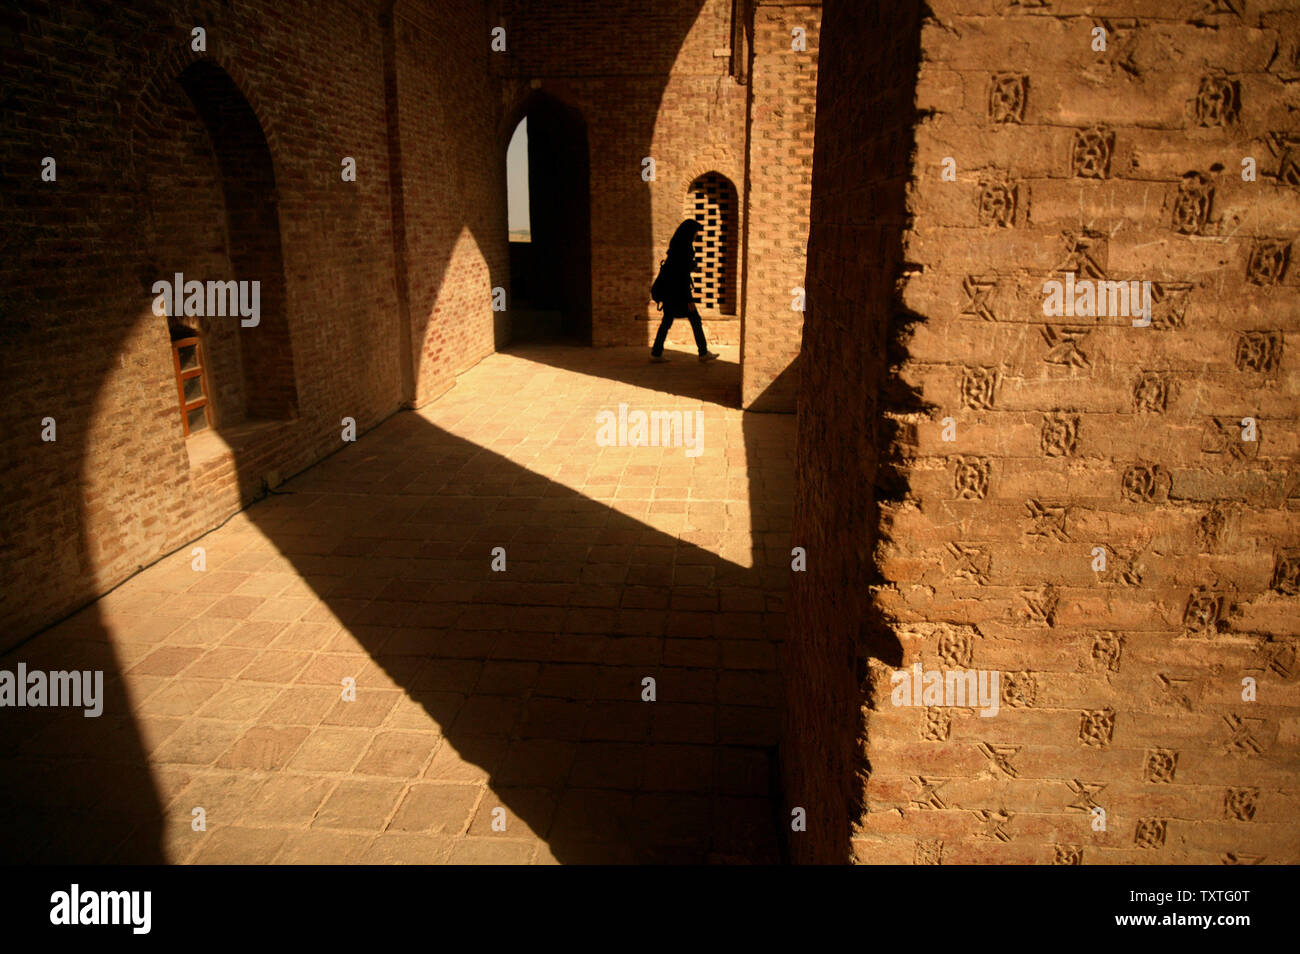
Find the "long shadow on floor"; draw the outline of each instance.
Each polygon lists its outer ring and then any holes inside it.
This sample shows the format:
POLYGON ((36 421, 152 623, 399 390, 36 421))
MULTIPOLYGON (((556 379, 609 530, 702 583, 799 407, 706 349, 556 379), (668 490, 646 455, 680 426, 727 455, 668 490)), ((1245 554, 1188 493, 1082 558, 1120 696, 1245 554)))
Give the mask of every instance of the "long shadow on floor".
MULTIPOLYGON (((291 492, 250 509, 249 517, 306 579, 392 682, 420 701, 461 759, 446 764, 447 778, 472 779, 482 773, 509 816, 546 841, 556 860, 641 862, 776 861, 780 855, 772 798, 773 755, 777 739, 777 655, 783 628, 788 539, 776 531, 755 542, 755 567, 746 568, 629 517, 430 424, 415 413, 404 413, 286 487, 291 492), (506 572, 491 570, 493 547, 505 548, 506 572), (642 701, 646 678, 655 679, 656 701, 642 701)), ((773 525, 788 520, 788 510, 759 496, 750 505, 773 525)), ((470 833, 489 833, 478 816, 470 833)), ((359 706, 369 689, 361 680, 357 686, 359 706)))
MULTIPOLYGON (((534 833, 560 862, 773 862, 783 857, 773 777, 779 706, 778 655, 783 633, 789 554, 790 418, 744 416, 745 478, 739 487, 716 469, 708 496, 749 501, 729 526, 720 510, 712 528, 678 536, 662 532, 409 413, 400 414, 247 511, 247 518, 288 561, 377 665, 358 678, 355 724, 366 726, 370 701, 404 690, 438 723, 446 742, 424 776, 433 783, 489 783, 485 808, 505 808, 508 837, 534 833), (491 570, 493 547, 505 548, 506 572, 491 570), (655 701, 643 701, 647 677, 655 680, 655 701)), ((7 710, 0 746, 6 769, 3 858, 13 860, 162 862, 166 825, 188 828, 188 816, 165 821, 157 772, 183 775, 186 768, 149 766, 153 723, 133 712, 99 608, 94 606, 7 656, 44 669, 103 668, 107 679, 105 717, 86 720, 78 710, 7 710)), ((636 384, 640 375, 602 361, 593 362, 588 372, 636 384)), ((693 366, 698 397, 707 401, 716 367, 693 366)), ((582 370, 590 351, 549 354, 569 370, 582 370)), ((489 836, 488 814, 480 808, 468 831, 489 836)), ((414 804, 402 817, 419 831, 422 805, 414 804)), ((724 411, 705 410, 714 435, 724 411)), ((142 611, 138 625, 164 624, 142 611)))

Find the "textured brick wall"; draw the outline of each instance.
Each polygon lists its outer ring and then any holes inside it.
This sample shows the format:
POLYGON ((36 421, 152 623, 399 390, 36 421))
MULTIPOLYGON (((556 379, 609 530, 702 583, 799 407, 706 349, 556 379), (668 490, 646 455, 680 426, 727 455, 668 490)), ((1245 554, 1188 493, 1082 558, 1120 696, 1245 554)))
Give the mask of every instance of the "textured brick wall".
POLYGON ((748 409, 792 412, 795 401, 796 370, 792 366, 800 348, 803 312, 793 309, 792 289, 803 286, 808 228, 817 90, 817 65, 821 4, 759 4, 754 9, 748 168, 749 184, 748 261, 744 329, 742 403, 748 409))
POLYGON ((808 830, 789 836, 792 859, 804 862, 843 862, 849 855, 850 826, 862 807, 859 753, 863 678, 866 658, 897 658, 897 641, 880 622, 871 601, 872 549, 878 516, 874 486, 881 468, 883 378, 886 370, 886 343, 894 323, 894 280, 902 262, 901 237, 907 221, 903 197, 909 174, 914 112, 912 87, 906 82, 881 84, 877 76, 909 77, 917 71, 919 13, 907 5, 827 4, 821 34, 817 126, 806 281, 808 305, 804 320, 792 543, 808 552, 807 570, 792 574, 790 630, 783 659, 786 709, 781 758, 787 809, 804 808, 808 830))
POLYGON ((416 406, 426 403, 453 384, 455 375, 494 350, 492 287, 509 287, 503 192, 505 150, 496 148, 498 98, 486 78, 488 51, 484 11, 480 5, 446 1, 437 3, 398 3, 394 9, 397 109, 412 335, 416 364, 416 406))
MULTIPOLYGON (((138 4, 112 10, 75 4, 17 14, 8 24, 2 65, 7 127, 0 143, 0 176, 6 224, 0 271, 3 372, 8 396, 0 410, 4 509, 0 543, 6 578, 0 621, 5 645, 57 618, 220 521, 260 488, 263 478, 286 477, 339 446, 341 417, 353 417, 361 432, 412 397, 402 383, 385 62, 398 69, 410 97, 406 198, 414 219, 409 275, 414 347, 420 349, 419 386, 427 395, 491 347, 489 274, 504 258, 504 207, 491 201, 504 174, 495 147, 496 103, 482 60, 483 9, 461 3, 411 5, 406 19, 447 26, 446 49, 431 57, 401 26, 404 55, 387 60, 378 8, 358 2, 321 3, 311 17, 286 17, 277 5, 243 2, 226 5, 138 4), (224 271, 250 250, 226 218, 219 150, 175 79, 199 58, 218 64, 246 98, 263 129, 273 166, 283 264, 283 314, 291 339, 298 416, 226 432, 231 447, 182 437, 165 320, 152 314, 150 285, 176 268, 224 271), (191 28, 207 29, 207 54, 191 51, 191 28), (41 159, 57 159, 58 181, 40 181, 41 159), (41 419, 56 418, 58 441, 41 442, 41 419), (341 181, 342 157, 356 158, 357 182, 341 181), (425 89, 447 110, 420 113, 425 89)), ((218 342, 217 386, 223 406, 238 408, 239 349, 218 342)), ((274 352, 270 321, 256 329, 224 329, 226 337, 248 335, 254 353, 274 352)))
MULTIPOLYGON (((793 626, 812 676, 833 680, 853 624, 837 622, 828 648, 824 620, 848 611, 862 624, 860 686, 870 694, 857 734, 869 773, 864 811, 853 819, 852 856, 862 862, 1203 863, 1297 862, 1297 543, 1297 370, 1286 339, 1296 333, 1295 213, 1296 5, 1129 4, 1086 13, 1082 5, 935 4, 922 33, 914 159, 906 186, 911 219, 894 270, 901 296, 890 304, 821 278, 830 261, 878 258, 870 232, 854 226, 874 216, 882 131, 848 108, 862 74, 853 61, 890 27, 841 2, 826 10, 813 221, 795 534, 822 546, 826 529, 847 520, 876 556, 875 612, 838 588, 864 582, 833 565, 796 583, 793 626), (1062 274, 1155 282, 1153 326, 1135 329, 1128 317, 1044 317, 1043 282, 1062 274), (889 670, 919 662, 927 669, 1000 670, 1001 712, 987 719, 968 708, 892 706, 889 670), (880 409, 832 411, 839 347, 867 365, 877 362, 884 333, 896 373, 879 381, 880 409), (844 484, 864 443, 889 466, 844 484), (870 171, 859 189, 844 158, 857 153, 870 171), (1108 29, 1106 52, 1090 48, 1094 26, 1108 29), (1242 181, 1243 156, 1257 160, 1258 181, 1242 181), (1258 441, 1242 441, 1242 418, 1255 418, 1258 441), (859 303, 872 302, 865 330, 852 317, 859 303), (1093 830, 1093 806, 1106 810, 1105 831, 1093 830), (1242 699, 1245 678, 1257 681, 1258 700, 1242 699), (955 182, 942 179, 944 158, 954 159, 955 182), (941 439, 944 418, 955 424, 955 441, 941 439)), ((795 681, 790 734, 843 742, 823 716, 807 710, 812 686, 795 681)), ((850 854, 835 832, 796 851, 850 854)), ((895 182, 885 197, 890 209, 904 193, 895 182)))

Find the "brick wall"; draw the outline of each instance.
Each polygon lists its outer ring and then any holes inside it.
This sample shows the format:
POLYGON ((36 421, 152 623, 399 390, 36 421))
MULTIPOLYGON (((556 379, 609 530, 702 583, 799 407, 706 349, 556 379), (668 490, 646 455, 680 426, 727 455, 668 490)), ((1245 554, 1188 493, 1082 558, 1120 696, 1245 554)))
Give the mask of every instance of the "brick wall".
MULTIPOLYGON (((853 626, 860 624, 858 689, 868 695, 856 733, 867 774, 864 812, 854 812, 851 856, 862 862, 1189 863, 1297 862, 1297 737, 1297 370, 1285 340, 1296 332, 1295 215, 1296 7, 1144 3, 1106 10, 936 3, 919 39, 925 58, 917 74, 915 154, 908 176, 880 196, 871 184, 884 174, 883 132, 849 107, 863 80, 861 56, 900 28, 841 2, 826 9, 803 376, 795 540, 810 540, 810 574, 795 585, 792 626, 806 673, 840 685, 853 626), (1001 712, 988 719, 967 708, 893 706, 890 671, 917 662, 929 669, 999 670, 1001 712), (1045 317, 1043 283, 1064 276, 1154 282, 1152 326, 1136 328, 1129 317, 1045 317), (881 260, 870 229, 880 198, 895 212, 906 194, 901 253, 888 271, 834 283, 822 277, 832 261, 881 260), (839 348, 877 371, 879 410, 832 409, 839 348), (826 534, 846 522, 875 562, 874 581, 840 567, 844 545, 826 534), (882 335, 897 373, 879 375, 882 335), (846 592, 873 581, 873 606, 846 592), (850 156, 872 171, 856 190, 850 156), (1256 159, 1257 181, 1242 181, 1243 157, 1256 159), (1107 50, 1091 49, 1095 26, 1107 29, 1107 50), (1244 417, 1255 419, 1257 441, 1242 441, 1244 417), (1242 698, 1244 679, 1256 681, 1257 699, 1242 698), (883 300, 891 277, 900 283, 896 300, 883 300), (1105 830, 1095 830, 1093 807, 1105 810, 1105 830), (852 476, 864 444, 868 466, 852 476)), ((809 707, 813 686, 794 670, 787 760, 807 764, 802 737, 843 747, 843 730, 809 707)), ((808 857, 848 857, 841 827, 793 845, 808 857)))
POLYGON ((496 148, 498 98, 486 79, 488 53, 485 15, 480 5, 446 1, 437 3, 400 2, 394 8, 396 103, 409 290, 408 295, 415 360, 415 394, 410 400, 418 407, 453 385, 455 375, 494 350, 492 287, 508 287, 504 192, 504 148, 496 148))
POLYGON ((357 2, 325 2, 309 17, 285 17, 277 5, 242 2, 228 5, 138 4, 106 14, 95 5, 75 4, 17 14, 8 25, 2 78, 7 114, 0 169, 7 225, 0 269, 4 376, 10 396, 0 409, 4 475, 2 644, 8 646, 217 524, 268 482, 284 478, 340 446, 341 418, 354 417, 360 433, 413 397, 402 378, 385 63, 394 64, 410 97, 406 166, 413 250, 409 264, 411 338, 420 352, 418 386, 428 395, 492 346, 489 276, 504 260, 504 207, 491 204, 503 166, 493 163, 497 103, 483 66, 482 9, 458 3, 411 5, 408 19, 445 25, 459 37, 433 58, 401 28, 404 54, 385 59, 384 32, 375 6, 357 2), (231 222, 221 149, 176 78, 195 61, 211 62, 227 75, 257 118, 270 155, 283 270, 282 323, 291 341, 297 411, 287 420, 239 411, 249 355, 277 355, 273 320, 251 329, 223 327, 213 347, 224 440, 182 437, 165 319, 153 315, 151 285, 176 269, 238 273, 244 255, 246 276, 195 274, 192 278, 255 278, 270 267, 231 222), (424 89, 456 109, 420 115, 424 89), (43 156, 57 159, 57 182, 40 181, 43 156), (206 28, 206 53, 190 49, 194 26, 206 28), (57 442, 41 441, 42 418, 57 421, 57 442), (356 159, 356 182, 341 179, 342 157, 356 159))
MULTIPOLYGON (((503 81, 507 120, 502 139, 502 154, 530 94, 538 87, 581 113, 587 127, 590 154, 592 277, 592 342, 598 346, 649 344, 657 328, 658 313, 649 300, 649 289, 673 231, 685 216, 684 202, 691 182, 708 171, 720 172, 741 192, 744 179, 746 89, 730 76, 731 0, 688 0, 652 5, 624 0, 602 4, 598 11, 580 0, 498 0, 488 19, 507 28, 508 51, 493 55, 492 66, 503 81), (655 181, 642 181, 642 159, 655 159, 655 181)), ((705 315, 710 341, 739 343, 739 316, 705 315)), ((688 325, 674 326, 670 342, 685 347, 692 341, 688 325)))
POLYGON ((758 3, 753 10, 753 49, 750 86, 748 179, 749 209, 741 405, 759 411, 794 411, 796 385, 795 359, 800 349, 803 312, 794 309, 792 290, 803 285, 807 237, 817 90, 817 66, 821 4, 758 3))
POLYGON ((808 299, 803 328, 792 543, 807 551, 807 570, 792 574, 790 630, 783 658, 785 709, 781 764, 788 809, 804 808, 808 830, 789 836, 792 859, 802 862, 842 862, 848 858, 850 829, 862 806, 860 743, 862 690, 866 658, 897 659, 897 641, 878 617, 869 591, 878 512, 874 487, 881 473, 883 379, 887 368, 886 344, 897 328, 893 283, 902 263, 901 237, 907 221, 903 197, 910 172, 914 93, 908 82, 877 83, 875 76, 914 76, 918 57, 919 13, 910 5, 827 4, 821 35, 817 122, 806 280, 808 299))

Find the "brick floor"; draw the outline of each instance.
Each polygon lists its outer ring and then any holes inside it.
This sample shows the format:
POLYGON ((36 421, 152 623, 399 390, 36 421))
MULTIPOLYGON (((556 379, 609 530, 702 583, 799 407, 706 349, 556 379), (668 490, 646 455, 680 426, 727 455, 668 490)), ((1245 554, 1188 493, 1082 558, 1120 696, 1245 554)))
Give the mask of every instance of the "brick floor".
POLYGON ((193 571, 189 547, 145 570, 104 599, 5 657, 5 667, 106 669, 104 716, 85 720, 79 711, 13 710, 0 745, 9 784, 0 799, 6 860, 335 863, 771 862, 781 858, 771 779, 789 542, 794 421, 788 416, 741 415, 735 348, 709 367, 678 351, 669 364, 648 364, 644 349, 583 349, 536 346, 491 356, 463 375, 456 387, 420 411, 400 413, 203 538, 207 571, 193 571), (681 447, 598 447, 596 413, 622 404, 633 410, 703 411, 703 453, 689 458, 681 447), (505 550, 505 572, 490 569, 495 547, 505 550), (646 679, 654 679, 655 701, 642 701, 646 679), (355 701, 345 701, 344 680, 355 680, 355 701))

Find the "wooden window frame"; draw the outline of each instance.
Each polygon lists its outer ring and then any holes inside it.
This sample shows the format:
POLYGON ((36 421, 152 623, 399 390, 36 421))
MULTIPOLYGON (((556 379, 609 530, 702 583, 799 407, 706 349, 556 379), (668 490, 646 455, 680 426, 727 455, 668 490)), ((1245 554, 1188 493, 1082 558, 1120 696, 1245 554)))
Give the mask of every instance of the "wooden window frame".
POLYGON ((205 429, 211 429, 213 425, 209 397, 209 391, 204 350, 201 338, 196 335, 172 341, 173 362, 178 392, 178 400, 184 435, 187 439, 190 435, 190 414, 196 410, 203 409, 205 429), (196 367, 182 371, 179 354, 180 349, 191 346, 195 346, 196 367), (187 403, 185 397, 185 382, 196 377, 200 379, 202 394, 200 398, 187 403))

